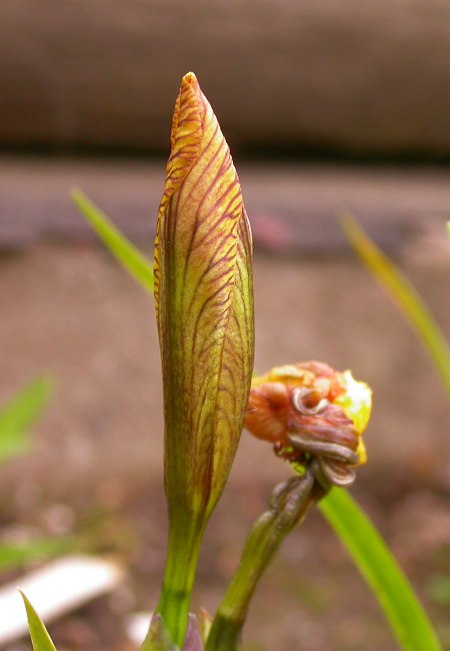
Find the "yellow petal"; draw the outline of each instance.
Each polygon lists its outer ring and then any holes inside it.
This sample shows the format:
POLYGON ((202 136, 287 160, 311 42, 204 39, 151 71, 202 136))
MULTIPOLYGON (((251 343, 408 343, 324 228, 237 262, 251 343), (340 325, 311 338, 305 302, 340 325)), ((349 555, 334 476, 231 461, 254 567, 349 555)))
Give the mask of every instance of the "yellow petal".
POLYGON ((360 436, 366 428, 370 418, 372 406, 372 392, 370 388, 366 383, 358 381, 354 379, 350 370, 338 374, 340 383, 344 389, 343 393, 334 400, 335 404, 340 405, 346 414, 352 421, 360 436))

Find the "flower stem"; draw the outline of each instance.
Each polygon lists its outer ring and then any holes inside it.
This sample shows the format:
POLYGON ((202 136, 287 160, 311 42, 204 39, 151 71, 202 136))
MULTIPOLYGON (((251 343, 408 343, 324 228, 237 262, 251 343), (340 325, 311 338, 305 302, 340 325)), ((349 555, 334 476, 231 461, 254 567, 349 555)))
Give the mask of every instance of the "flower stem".
POLYGON ((206 651, 237 651, 240 647, 241 634, 252 596, 261 577, 285 538, 294 527, 304 519, 312 506, 325 494, 318 486, 308 468, 304 476, 292 478, 276 487, 271 495, 270 508, 257 519, 245 543, 240 563, 235 573, 215 616, 207 642, 206 651))
POLYGON ((194 520, 188 523, 184 520, 184 526, 172 526, 169 530, 168 545, 165 570, 160 599, 156 611, 161 617, 165 627, 173 643, 179 648, 183 648, 187 630, 190 602, 201 543, 203 536, 204 526, 200 528, 194 520))

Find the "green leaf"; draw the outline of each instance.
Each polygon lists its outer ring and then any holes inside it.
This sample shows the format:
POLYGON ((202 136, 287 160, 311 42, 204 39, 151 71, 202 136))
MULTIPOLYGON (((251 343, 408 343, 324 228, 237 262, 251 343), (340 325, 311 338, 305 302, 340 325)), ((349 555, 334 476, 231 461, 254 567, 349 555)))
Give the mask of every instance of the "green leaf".
POLYGON ((80 190, 73 190, 71 195, 74 202, 81 213, 86 219, 98 236, 116 259, 137 282, 141 284, 148 293, 153 294, 154 282, 152 264, 151 260, 142 254, 112 223, 80 190))
POLYGON ((346 490, 333 488, 330 494, 319 505, 320 510, 346 547, 356 565, 378 599, 402 648, 406 651, 441 651, 441 647, 429 619, 420 604, 403 572, 374 526, 346 490))
POLYGON ((39 378, 30 383, 19 393, 12 398, 9 403, 0 410, 0 463, 4 463, 8 459, 25 451, 28 446, 28 434, 30 426, 35 422, 48 402, 51 394, 52 385, 48 378, 39 378))
POLYGON ((450 234, 450 221, 448 221, 447 224, 447 229, 449 236, 450 234))
POLYGON ((341 220, 341 225, 351 244, 364 263, 394 300, 403 312, 431 357, 446 389, 450 397, 450 351, 446 340, 435 320, 411 284, 396 266, 386 257, 370 239, 367 234, 352 216, 347 216, 341 220))
POLYGON ((445 607, 450 607, 450 577, 446 574, 435 574, 428 579, 427 586, 427 594, 432 601, 438 605, 445 607))
POLYGON ((30 635, 32 642, 34 651, 57 651, 42 621, 25 595, 21 592, 22 597, 25 605, 27 616, 30 635))
POLYGON ((157 614, 152 617, 149 630, 145 639, 139 650, 140 651, 178 651, 178 648, 171 641, 168 633, 165 627, 161 616, 157 614))
POLYGON ((17 568, 26 564, 27 562, 45 558, 52 558, 64 552, 73 547, 73 542, 68 538, 41 538, 43 539, 32 540, 25 544, 19 545, 11 545, 0 542, 0 571, 17 568))

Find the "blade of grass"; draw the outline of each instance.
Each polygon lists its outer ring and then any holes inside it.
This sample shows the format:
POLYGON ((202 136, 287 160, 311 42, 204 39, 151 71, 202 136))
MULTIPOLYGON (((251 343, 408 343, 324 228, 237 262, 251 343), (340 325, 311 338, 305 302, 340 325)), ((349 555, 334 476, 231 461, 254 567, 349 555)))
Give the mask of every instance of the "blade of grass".
POLYGON ((0 464, 26 450, 28 445, 28 432, 30 427, 37 419, 48 402, 51 394, 51 383, 49 379, 43 377, 33 381, 11 399, 9 403, 0 410, 0 464))
POLYGON ((45 626, 29 601, 25 595, 21 593, 25 605, 29 628, 30 635, 34 651, 56 651, 56 649, 45 626))
POLYGON ((72 199, 79 210, 111 253, 136 281, 141 284, 148 293, 153 294, 154 282, 153 275, 152 262, 136 248, 112 223, 80 190, 73 190, 71 194, 72 199))
POLYGON ((32 540, 25 544, 17 545, 12 545, 4 543, 0 543, 0 571, 17 568, 24 565, 30 561, 52 558, 64 552, 66 552, 74 546, 74 541, 68 538, 42 538, 40 539, 32 540))
POLYGON ((357 567, 375 594, 400 644, 405 651, 443 651, 430 622, 414 593, 407 579, 375 527, 346 490, 333 488, 330 494, 319 505, 320 510, 346 547, 357 567))
POLYGON ((348 215, 341 219, 341 225, 352 246, 363 262, 373 274, 402 310, 410 324, 414 329, 432 359, 446 389, 450 397, 450 350, 446 340, 431 314, 413 287, 400 271, 378 248, 370 239, 364 230, 353 216, 348 215))

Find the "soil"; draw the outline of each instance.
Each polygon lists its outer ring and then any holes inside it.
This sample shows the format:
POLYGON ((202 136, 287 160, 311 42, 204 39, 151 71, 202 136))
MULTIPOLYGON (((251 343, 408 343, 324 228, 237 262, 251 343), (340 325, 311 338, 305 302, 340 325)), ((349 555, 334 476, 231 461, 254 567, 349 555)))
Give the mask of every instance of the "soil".
MULTIPOLYGON (((1 469, 0 531, 3 538, 74 534, 76 549, 118 557, 127 569, 127 583, 107 597, 95 601, 49 627, 59 651, 133 650, 125 632, 126 614, 154 606, 158 596, 164 558, 166 523, 162 468, 162 412, 159 359, 152 300, 93 242, 50 243, 41 238, 34 246, 0 257, 2 373, 0 377, 0 403, 40 372, 50 374, 55 381, 54 400, 34 430, 32 451, 1 469)), ((257 372, 285 362, 320 359, 340 369, 351 367, 356 377, 368 381, 375 390, 374 414, 366 438, 370 463, 359 470, 354 493, 382 531, 436 625, 446 648, 450 648, 449 519, 448 403, 431 363, 398 311, 354 259, 340 255, 267 254, 258 249, 255 261, 257 372)), ((311 651, 391 651, 398 648, 377 604, 318 511, 313 513, 286 541, 260 586, 251 608, 245 634, 246 651, 280 651, 288 649, 311 651)), ((272 487, 290 473, 269 447, 244 433, 231 478, 205 537, 194 604, 213 612, 238 559, 248 527, 265 508, 272 487)), ((437 240, 411 240, 398 259, 445 331, 449 332, 448 289, 449 258, 444 236, 437 240)), ((7 651, 30 649, 27 640, 8 645, 7 651)), ((150 250, 150 241, 141 241, 142 248, 150 250)), ((1 583, 17 576, 7 572, 1 583)))

